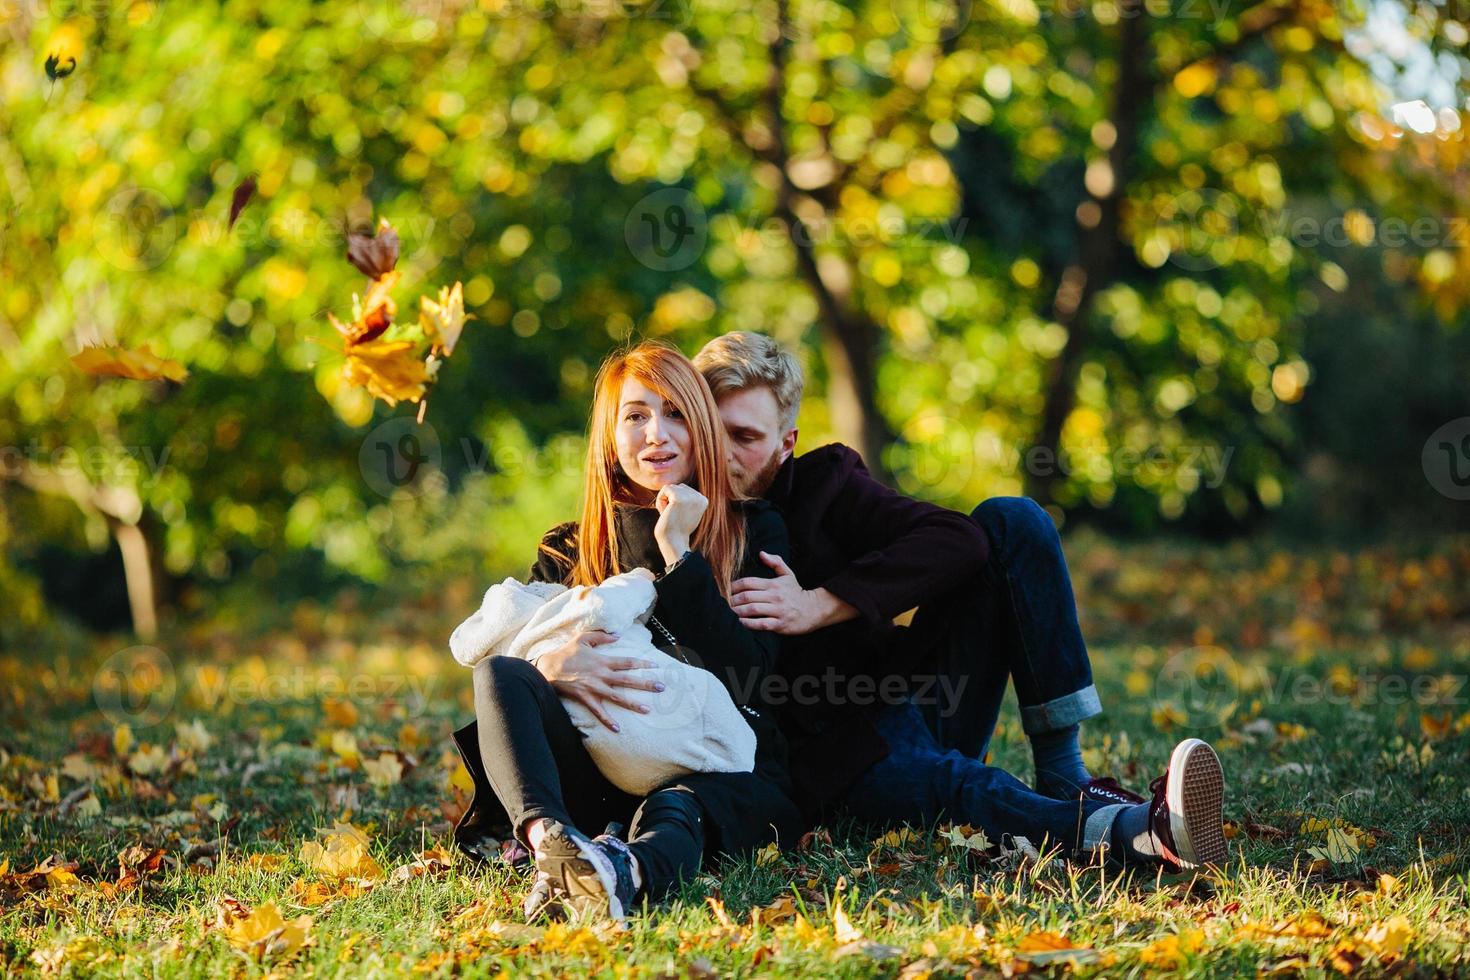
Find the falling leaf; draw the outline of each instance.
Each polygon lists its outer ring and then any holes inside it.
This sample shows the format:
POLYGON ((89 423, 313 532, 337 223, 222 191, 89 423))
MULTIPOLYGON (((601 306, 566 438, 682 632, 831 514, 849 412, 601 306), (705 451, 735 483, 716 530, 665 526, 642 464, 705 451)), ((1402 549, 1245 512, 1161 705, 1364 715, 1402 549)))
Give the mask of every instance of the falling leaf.
POLYGON ((425 334, 433 343, 434 348, 446 357, 452 354, 463 329, 466 319, 463 303, 462 283, 456 281, 452 287, 442 287, 437 302, 424 295, 420 300, 420 322, 425 334))
POLYGON ((258 187, 258 174, 252 173, 242 179, 233 191, 227 226, 227 230, 232 229, 240 214, 252 197, 258 187))
POLYGON ((401 401, 417 402, 427 390, 428 375, 426 365, 410 352, 414 345, 409 341, 379 341, 348 346, 342 377, 348 384, 360 387, 391 405, 401 401))
POLYGON ((88 375, 115 377, 137 380, 156 380, 163 378, 176 382, 183 382, 189 373, 181 363, 155 355, 149 346, 145 345, 135 350, 118 347, 98 346, 84 348, 70 358, 74 366, 88 375))
POLYGON ((399 257, 400 242, 397 233, 386 219, 380 219, 376 234, 372 236, 353 233, 348 235, 347 258, 356 268, 371 279, 379 279, 393 271, 399 257))
POLYGON ((45 49, 47 53, 44 63, 44 69, 48 78, 53 82, 66 77, 74 72, 84 51, 84 42, 77 24, 68 22, 59 27, 49 38, 45 49))

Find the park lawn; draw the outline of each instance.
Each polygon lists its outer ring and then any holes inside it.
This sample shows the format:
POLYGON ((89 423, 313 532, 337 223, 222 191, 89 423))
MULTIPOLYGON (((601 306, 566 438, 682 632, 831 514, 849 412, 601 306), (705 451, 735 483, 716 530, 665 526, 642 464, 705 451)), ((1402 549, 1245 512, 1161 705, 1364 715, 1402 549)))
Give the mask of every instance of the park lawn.
MULTIPOLYGON (((467 677, 444 648, 449 629, 476 604, 482 583, 456 581, 416 596, 352 594, 284 607, 237 592, 202 607, 147 649, 58 626, 41 636, 12 637, 0 658, 0 957, 5 972, 72 975, 461 974, 952 976, 1072 971, 1082 975, 1457 974, 1470 972, 1467 872, 1470 868, 1469 541, 1341 553, 1257 544, 1212 549, 1164 543, 1124 547, 1088 536, 1068 544, 1106 713, 1083 728, 1088 765, 1142 791, 1178 738, 1197 733, 1218 746, 1226 772, 1231 865, 1216 875, 1120 878, 1113 869, 1073 867, 945 825, 877 835, 842 826, 819 829, 797 848, 720 865, 624 928, 521 924, 524 873, 474 867, 454 852, 448 829, 468 786, 446 736, 469 717, 467 677)), ((1007 708, 991 759, 1029 779, 1029 757, 1013 708, 1007 708)))

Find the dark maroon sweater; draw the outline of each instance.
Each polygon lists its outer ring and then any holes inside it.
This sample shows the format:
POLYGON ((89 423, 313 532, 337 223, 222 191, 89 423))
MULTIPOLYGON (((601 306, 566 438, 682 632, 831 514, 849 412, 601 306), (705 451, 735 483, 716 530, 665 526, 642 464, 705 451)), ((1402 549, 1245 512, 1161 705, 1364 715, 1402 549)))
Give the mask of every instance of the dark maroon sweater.
POLYGON ((815 819, 826 804, 842 794, 861 773, 887 755, 888 748, 872 721, 885 678, 908 677, 915 665, 899 658, 902 645, 894 642, 892 618, 978 576, 989 557, 989 539, 981 527, 964 514, 904 496, 871 477, 858 453, 842 444, 830 444, 785 461, 766 496, 784 515, 791 540, 790 565, 804 589, 823 587, 859 610, 859 618, 797 637, 784 637, 777 670, 791 688, 778 716, 790 742, 791 773, 799 801, 809 819, 815 819))

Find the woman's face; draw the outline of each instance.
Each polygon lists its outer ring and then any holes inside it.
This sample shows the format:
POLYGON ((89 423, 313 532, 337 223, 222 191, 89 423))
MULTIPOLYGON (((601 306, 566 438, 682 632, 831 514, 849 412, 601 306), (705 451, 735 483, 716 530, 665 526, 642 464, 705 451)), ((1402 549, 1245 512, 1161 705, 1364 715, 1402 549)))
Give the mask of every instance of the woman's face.
POLYGON ((615 440, 618 460, 635 490, 640 490, 638 503, 651 503, 662 487, 689 482, 693 471, 690 432, 682 412, 638 379, 630 376, 622 382, 615 432, 615 440))

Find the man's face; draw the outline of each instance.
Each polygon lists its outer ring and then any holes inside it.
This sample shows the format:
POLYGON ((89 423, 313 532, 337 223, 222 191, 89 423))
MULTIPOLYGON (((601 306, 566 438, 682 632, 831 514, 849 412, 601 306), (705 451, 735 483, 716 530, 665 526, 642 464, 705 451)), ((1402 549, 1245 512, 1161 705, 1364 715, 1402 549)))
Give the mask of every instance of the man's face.
POLYGON ((750 497, 760 497, 769 489, 779 468, 794 450, 797 434, 797 429, 782 430, 777 403, 774 395, 768 387, 760 385, 723 394, 717 400, 720 417, 729 438, 731 475, 736 487, 750 497))

